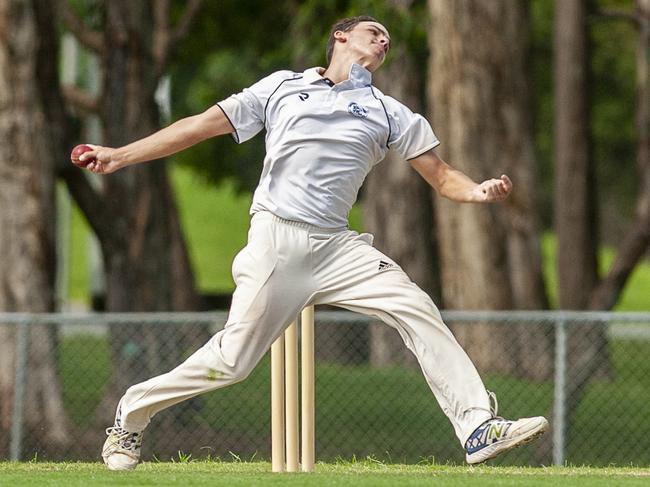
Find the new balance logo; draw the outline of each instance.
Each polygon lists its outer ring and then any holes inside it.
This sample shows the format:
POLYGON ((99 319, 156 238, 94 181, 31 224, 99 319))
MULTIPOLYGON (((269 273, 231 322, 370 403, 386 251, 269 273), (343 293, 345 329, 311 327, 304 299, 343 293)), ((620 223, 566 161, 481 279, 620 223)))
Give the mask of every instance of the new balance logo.
POLYGON ((394 267, 394 264, 381 260, 380 260, 379 264, 378 271, 381 271, 394 267))
POLYGON ((488 431, 487 434, 488 439, 492 439, 492 441, 495 441, 502 437, 504 433, 505 427, 508 424, 504 423, 497 423, 499 424, 494 424, 490 426, 488 431))

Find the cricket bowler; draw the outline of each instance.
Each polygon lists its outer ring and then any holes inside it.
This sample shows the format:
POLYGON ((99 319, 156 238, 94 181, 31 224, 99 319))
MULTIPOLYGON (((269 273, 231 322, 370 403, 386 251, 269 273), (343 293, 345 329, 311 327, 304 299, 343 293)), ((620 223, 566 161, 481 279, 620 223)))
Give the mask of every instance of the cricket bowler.
POLYGON ((543 416, 513 420, 499 418, 477 370, 445 324, 431 298, 412 282, 396 262, 373 247, 373 236, 348 230, 348 215, 367 173, 391 151, 395 151, 443 197, 459 203, 489 203, 502 201, 512 192, 512 181, 505 175, 477 183, 442 160, 434 151, 439 142, 427 120, 372 85, 372 75, 383 63, 392 43, 387 29, 372 17, 362 16, 342 20, 333 26, 327 47, 327 68, 313 67, 303 72, 277 71, 195 116, 186 117, 149 136, 120 148, 95 146, 78 158, 95 174, 106 174, 146 161, 163 158, 212 137, 228 134, 242 144, 265 129, 266 156, 250 210, 252 216, 247 246, 235 256, 232 267, 236 287, 226 326, 177 368, 129 388, 118 403, 114 426, 108 428, 102 455, 109 470, 130 470, 138 466, 143 431, 157 412, 189 398, 245 380, 269 348, 306 305, 329 304, 376 317, 399 332, 407 348, 415 354, 432 393, 452 425, 470 464, 479 463, 540 436, 549 426, 543 416))

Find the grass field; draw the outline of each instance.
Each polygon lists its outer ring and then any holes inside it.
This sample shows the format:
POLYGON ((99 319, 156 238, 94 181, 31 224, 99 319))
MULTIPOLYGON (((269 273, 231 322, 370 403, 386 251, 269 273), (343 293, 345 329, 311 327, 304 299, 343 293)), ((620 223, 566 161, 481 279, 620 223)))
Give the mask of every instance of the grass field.
MULTIPOLYGON (((401 367, 373 368, 365 364, 343 366, 319 361, 316 367, 317 423, 317 459, 329 462, 339 459, 364 458, 370 456, 378 461, 415 464, 434 457, 437 464, 462 464, 463 458, 448 421, 436 403, 419 371, 401 367)), ((614 340, 610 345, 613 374, 612 380, 598 380, 590 384, 567 433, 567 460, 573 464, 599 466, 647 466, 650 447, 650 422, 647 412, 650 383, 650 343, 645 341, 614 340)), ((146 438, 143 459, 156 458, 167 461, 180 451, 193 451, 196 461, 207 456, 247 461, 269 459, 269 362, 266 356, 246 381, 203 396, 202 408, 187 427, 192 437, 170 440, 163 430, 152 428, 159 436, 146 438)), ((109 344, 105 337, 75 335, 62 339, 59 358, 65 408, 82 435, 95 434, 89 450, 69 452, 61 458, 95 459, 104 433, 93 422, 111 371, 109 344)), ((487 374, 484 378, 489 390, 498 391, 502 414, 526 416, 550 410, 553 391, 551 381, 535 382, 487 374)), ((492 465, 539 465, 531 458, 537 451, 533 445, 496 460, 492 465)), ((174 407, 159 416, 180 414, 174 407)), ((23 459, 35 456, 34 450, 26 450, 23 459)))
POLYGON ((650 479, 650 469, 616 468, 528 468, 480 466, 476 467, 456 467, 432 465, 387 465, 370 460, 355 463, 317 464, 315 474, 272 474, 269 463, 233 463, 213 461, 166 463, 145 463, 132 472, 109 472, 99 463, 0 463, 0 483, 4 486, 62 486, 69 487, 93 485, 148 486, 186 485, 199 486, 259 486, 272 485, 295 486, 338 486, 342 485, 369 486, 445 486, 468 487, 512 486, 525 487, 531 486, 598 487, 649 485, 650 479))

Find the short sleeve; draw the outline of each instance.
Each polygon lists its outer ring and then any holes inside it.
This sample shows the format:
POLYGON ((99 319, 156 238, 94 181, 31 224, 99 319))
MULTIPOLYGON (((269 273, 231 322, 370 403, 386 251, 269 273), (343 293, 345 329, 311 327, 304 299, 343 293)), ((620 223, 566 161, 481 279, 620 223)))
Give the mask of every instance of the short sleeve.
POLYGON ((386 101, 386 106, 391 126, 391 135, 388 142, 389 148, 394 150, 401 155, 404 159, 409 160, 417 157, 440 144, 429 123, 424 117, 419 114, 415 113, 398 101, 390 97, 385 97, 386 101))
POLYGON ((295 78, 295 73, 288 71, 278 71, 262 79, 239 93, 232 95, 224 100, 217 103, 228 119, 235 130, 233 137, 237 143, 242 143, 252 138, 264 128, 265 118, 265 109, 269 98, 285 80, 295 78))

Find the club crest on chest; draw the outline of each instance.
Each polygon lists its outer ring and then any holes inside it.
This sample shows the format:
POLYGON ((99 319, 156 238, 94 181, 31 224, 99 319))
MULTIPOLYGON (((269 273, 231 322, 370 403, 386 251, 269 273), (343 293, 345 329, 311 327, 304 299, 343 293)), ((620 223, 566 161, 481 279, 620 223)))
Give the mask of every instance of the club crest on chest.
POLYGON ((368 115, 368 109, 365 107, 355 102, 351 102, 348 106, 348 112, 353 115, 359 118, 366 118, 368 115))

